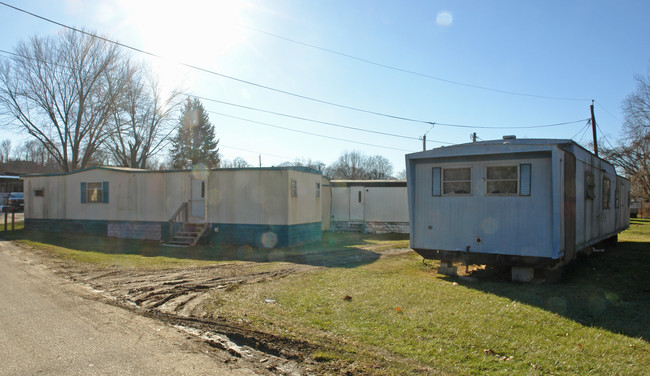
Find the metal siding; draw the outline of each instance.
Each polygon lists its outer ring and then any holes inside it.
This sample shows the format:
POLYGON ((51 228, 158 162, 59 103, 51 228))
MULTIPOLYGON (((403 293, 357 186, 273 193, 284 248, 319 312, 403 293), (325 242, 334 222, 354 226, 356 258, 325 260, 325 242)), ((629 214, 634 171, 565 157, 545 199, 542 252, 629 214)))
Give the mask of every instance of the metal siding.
POLYGON ((340 222, 344 221, 346 222, 350 220, 350 192, 349 187, 331 187, 332 197, 332 211, 331 215, 332 221, 340 222))
POLYGON ((376 188, 370 187, 365 189, 365 220, 376 222, 403 222, 405 223, 409 221, 407 195, 406 187, 401 188, 381 187, 376 188))
MULTIPOLYGON (((453 167, 468 166, 468 162, 450 163, 442 163, 418 161, 413 164, 415 179, 410 205, 412 222, 412 248, 464 251, 468 245, 471 251, 486 253, 550 257, 552 250, 552 224, 551 213, 552 199, 551 182, 548 177, 551 173, 551 158, 520 159, 516 163, 530 163, 532 167, 532 188, 531 196, 486 196, 484 177, 486 165, 503 164, 504 161, 494 158, 472 163, 472 196, 432 196, 430 175, 435 167, 453 167)), ((514 162, 507 160, 506 165, 514 162)))

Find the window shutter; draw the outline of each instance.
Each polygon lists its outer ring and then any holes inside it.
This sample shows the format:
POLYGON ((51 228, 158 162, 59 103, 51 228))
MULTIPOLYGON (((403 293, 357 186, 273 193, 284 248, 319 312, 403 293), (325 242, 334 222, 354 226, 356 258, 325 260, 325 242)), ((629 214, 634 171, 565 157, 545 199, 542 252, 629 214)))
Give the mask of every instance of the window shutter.
POLYGON ((520 195, 525 196, 531 196, 531 164, 520 164, 520 195))
POLYGON ((80 188, 81 196, 80 196, 82 204, 87 202, 87 193, 86 182, 81 182, 80 184, 80 188))
POLYGON ((435 196, 440 196, 441 194, 441 168, 439 167, 434 167, 432 171, 432 195, 435 196))
POLYGON ((109 182, 102 182, 102 203, 108 203, 109 201, 109 182))

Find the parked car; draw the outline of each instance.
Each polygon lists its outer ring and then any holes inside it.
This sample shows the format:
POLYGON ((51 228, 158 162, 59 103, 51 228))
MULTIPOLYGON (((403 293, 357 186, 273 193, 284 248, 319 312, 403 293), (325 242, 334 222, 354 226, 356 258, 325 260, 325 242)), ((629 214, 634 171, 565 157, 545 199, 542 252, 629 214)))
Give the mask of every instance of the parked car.
POLYGON ((9 211, 8 202, 8 198, 10 194, 11 193, 0 193, 0 212, 4 212, 9 211))
POLYGON ((19 212, 23 212, 24 210, 24 193, 22 192, 13 192, 9 194, 7 201, 8 201, 8 205, 9 211, 19 212))

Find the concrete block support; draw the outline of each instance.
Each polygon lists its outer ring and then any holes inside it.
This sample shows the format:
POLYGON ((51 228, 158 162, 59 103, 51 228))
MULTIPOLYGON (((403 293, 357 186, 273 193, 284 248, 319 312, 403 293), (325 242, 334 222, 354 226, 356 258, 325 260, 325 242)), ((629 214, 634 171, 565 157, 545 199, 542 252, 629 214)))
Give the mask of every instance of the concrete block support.
POLYGON ((529 282, 533 280, 534 276, 534 268, 530 267, 517 267, 513 266, 511 269, 511 277, 512 281, 525 282, 529 282))

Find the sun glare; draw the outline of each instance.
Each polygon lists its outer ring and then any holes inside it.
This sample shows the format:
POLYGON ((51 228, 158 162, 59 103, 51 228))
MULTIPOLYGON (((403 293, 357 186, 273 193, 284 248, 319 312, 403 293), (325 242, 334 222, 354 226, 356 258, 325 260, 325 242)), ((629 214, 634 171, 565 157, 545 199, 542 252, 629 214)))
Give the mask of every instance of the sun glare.
POLYGON ((246 1, 230 0, 202 1, 198 0, 170 1, 145 1, 119 0, 118 4, 122 13, 126 15, 129 26, 137 31, 142 48, 169 59, 165 62, 159 62, 159 75, 165 75, 166 80, 186 80, 186 70, 171 62, 183 62, 211 69, 218 69, 222 57, 231 52, 234 47, 245 42, 245 29, 240 25, 243 11, 247 6, 246 1))

